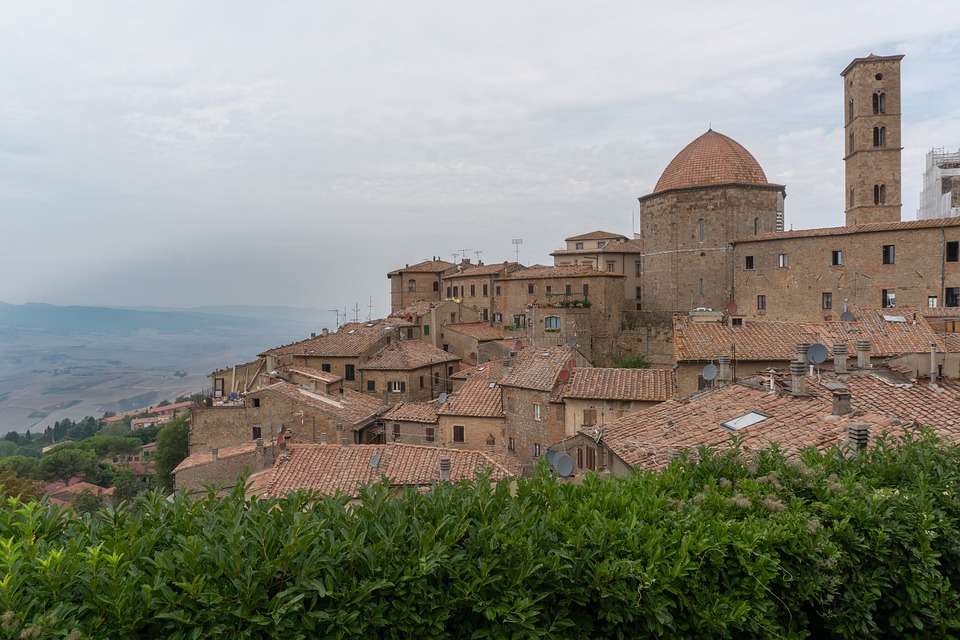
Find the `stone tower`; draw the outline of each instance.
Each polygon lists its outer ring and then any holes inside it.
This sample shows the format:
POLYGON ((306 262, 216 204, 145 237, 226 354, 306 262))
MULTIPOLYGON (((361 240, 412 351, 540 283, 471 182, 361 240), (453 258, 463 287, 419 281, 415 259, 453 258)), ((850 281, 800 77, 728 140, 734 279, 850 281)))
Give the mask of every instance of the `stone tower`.
POLYGON ((876 56, 872 54, 867 57, 854 59, 841 74, 844 80, 844 90, 846 214, 846 225, 886 222, 899 222, 901 218, 901 128, 900 61, 904 55, 876 56))

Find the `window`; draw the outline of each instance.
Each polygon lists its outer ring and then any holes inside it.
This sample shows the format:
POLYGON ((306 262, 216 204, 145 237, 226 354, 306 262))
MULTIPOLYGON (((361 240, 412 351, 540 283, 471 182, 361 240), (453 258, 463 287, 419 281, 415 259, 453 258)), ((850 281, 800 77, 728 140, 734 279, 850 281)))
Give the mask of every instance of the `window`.
POLYGON ((472 284, 470 286, 470 296, 475 298, 476 294, 476 285, 472 284))
POLYGON ((854 137, 854 133, 852 130, 849 134, 849 153, 851 153, 852 154, 855 148, 854 143, 855 138, 854 137))
POLYGON ((262 438, 262 427, 258 426, 254 426, 253 428, 252 426, 252 439, 254 440, 262 438))
POLYGON ((253 407, 256 408, 260 408, 261 404, 261 399, 259 398, 253 398, 253 407))
POLYGON ((454 298, 459 297, 459 286, 454 286, 453 289, 453 296, 456 297, 454 298))
POLYGON ((584 248, 584 243, 582 242, 577 242, 575 245, 575 249, 578 250, 583 250, 584 248))
POLYGON ((885 185, 879 184, 874 185, 874 205, 880 205, 885 204, 885 185))
POLYGON ((842 250, 832 250, 831 253, 831 266, 843 266, 843 254, 842 250))
POLYGON ((448 286, 446 290, 446 297, 448 298, 452 297, 451 287, 448 286))
POLYGON ((960 306, 960 287, 949 287, 945 289, 945 307, 956 307, 960 306))
POLYGON ((599 241, 597 246, 599 247, 597 248, 602 248, 606 245, 606 241, 599 241))
POLYGON ((500 313, 495 313, 494 316, 494 322, 497 323, 501 323, 502 321, 502 314, 500 313))
POLYGON ((635 275, 637 276, 641 276, 642 274, 641 262, 637 261, 636 263, 635 261, 635 275))
POLYGON ((572 292, 572 285, 568 284, 566 285, 565 286, 565 291, 566 295, 570 295, 572 292))
POLYGON ((489 285, 487 284, 483 284, 482 287, 482 295, 485 297, 489 295, 489 285))
POLYGON ((755 261, 754 256, 745 256, 745 270, 755 270, 755 261))
POLYGON ((545 330, 550 331, 559 331, 560 327, 560 317, 554 316, 547 316, 544 321, 545 330))
POLYGON ((434 281, 433 284, 433 291, 435 292, 439 292, 440 287, 440 283, 438 281, 434 281))
POLYGON ((743 318, 737 317, 731 319, 731 325, 734 327, 742 327, 743 325, 743 318))
POLYGON ((583 426, 591 426, 597 424, 597 413, 595 409, 585 409, 583 412, 583 426))
POLYGON ((822 306, 821 304, 823 310, 832 310, 832 292, 823 292, 822 295, 822 306))
POLYGON ((405 392, 405 381, 388 381, 388 390, 392 393, 400 393, 405 392))
POLYGON ((375 392, 376 390, 376 384, 375 380, 368 380, 367 383, 367 391, 370 392, 375 392))
POLYGON ((453 425, 453 441, 459 443, 465 442, 464 426, 460 425, 453 425))
POLYGON ((882 250, 882 264, 889 265, 895 263, 895 245, 883 245, 882 250))
POLYGON ((938 297, 936 296, 928 296, 928 307, 933 308, 937 308, 938 306, 938 297))
POLYGON ((416 292, 416 282, 413 278, 408 281, 408 292, 416 292))
POLYGON ((586 468, 589 470, 596 470, 596 448, 589 446, 586 449, 586 468))
POLYGON ((702 217, 698 221, 697 232, 698 242, 702 243, 705 242, 705 221, 702 217))
POLYGON ((885 96, 885 92, 877 92, 873 94, 873 114, 886 114, 885 96))
POLYGON ((433 376, 433 382, 434 386, 439 386, 440 380, 440 376, 439 372, 434 372, 433 376))
POLYGON ((422 389, 425 387, 425 379, 423 375, 419 376, 419 388, 422 389))
POLYGON ((788 253, 779 253, 778 256, 778 268, 788 268, 789 265, 788 260, 788 253))
POLYGON ((452 365, 450 365, 449 367, 448 365, 447 372, 448 376, 452 376, 454 372, 454 369, 452 365))
POLYGON ((699 278, 698 289, 700 297, 701 296, 703 296, 705 292, 705 282, 703 278, 699 278))
POLYGON ((393 441, 401 441, 401 425, 398 423, 394 423, 392 427, 393 435, 393 441))
POLYGON ((348 381, 355 381, 355 365, 351 364, 345 364, 345 373, 344 378, 348 381))
POLYGON ((426 324, 424 325, 423 326, 423 332, 424 336, 429 336, 430 334, 430 325, 426 324))
POLYGON ((960 241, 950 241, 946 243, 946 262, 956 262, 960 261, 960 241))
POLYGON ((552 292, 552 287, 551 285, 547 285, 545 288, 545 291, 547 295, 550 295, 552 292))
POLYGON ((757 295, 757 310, 766 310, 766 299, 765 295, 757 295))
POLYGON ((509 437, 508 440, 508 451, 513 452, 515 451, 515 440, 513 437, 509 437))
POLYGON ((853 187, 851 187, 849 191, 849 206, 852 207, 855 205, 855 192, 853 187))
POLYGON ((893 308, 896 306, 895 299, 895 292, 892 290, 882 289, 882 293, 881 306, 884 308, 893 308))
POLYGON ((540 457, 541 453, 541 448, 539 443, 534 443, 534 457, 540 457))
POLYGON ((854 102, 852 99, 849 101, 848 108, 848 120, 852 120, 854 117, 854 102))
POLYGON ((534 292, 534 285, 533 283, 529 283, 527 288, 528 292, 528 294, 533 294, 534 292))
POLYGON ((482 309, 482 320, 484 321, 488 321, 489 319, 489 311, 487 308, 483 308, 485 309, 482 309))
POLYGON ((541 405, 537 403, 533 403, 534 420, 536 421, 540 421, 541 419, 541 405))
POLYGON ((638 286, 637 288, 636 286, 635 298, 637 299, 641 299, 642 297, 642 288, 638 286))
POLYGON ((583 294, 585 297, 589 295, 589 284, 583 284, 583 294))
POLYGON ((508 396, 507 399, 507 412, 510 413, 514 413, 515 409, 514 398, 513 396, 508 396))
POLYGON ((329 363, 322 363, 321 366, 321 370, 328 373, 331 372, 331 364, 329 363))
POLYGON ((606 265, 606 271, 611 273, 615 271, 615 262, 607 262, 606 265))
POLYGON ((425 427, 425 442, 431 443, 435 441, 435 429, 432 427, 425 427))
POLYGON ((501 286, 497 285, 496 287, 495 285, 495 294, 496 296, 500 296, 501 294, 501 286))
POLYGON ((881 126, 873 128, 873 147, 886 147, 885 134, 885 127, 881 126))

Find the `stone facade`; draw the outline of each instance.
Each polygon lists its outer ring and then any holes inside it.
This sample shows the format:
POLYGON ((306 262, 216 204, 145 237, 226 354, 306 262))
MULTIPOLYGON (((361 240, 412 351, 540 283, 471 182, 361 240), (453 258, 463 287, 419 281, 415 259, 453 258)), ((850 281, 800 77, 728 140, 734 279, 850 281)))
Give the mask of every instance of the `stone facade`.
POLYGON ((846 225, 855 225, 883 222, 899 222, 901 218, 901 128, 900 61, 904 56, 872 56, 854 59, 841 74, 844 80, 845 129, 846 225))
POLYGON ((405 308, 416 301, 440 301, 442 297, 442 291, 441 278, 444 271, 456 265, 452 263, 435 258, 433 259, 392 271, 388 275, 391 292, 391 312, 395 312, 405 308))
POLYGON ((439 429, 441 446, 451 448, 481 451, 493 454, 502 452, 506 448, 505 421, 503 417, 458 416, 445 414, 439 414, 439 429), (463 438, 457 439, 462 432, 463 438))

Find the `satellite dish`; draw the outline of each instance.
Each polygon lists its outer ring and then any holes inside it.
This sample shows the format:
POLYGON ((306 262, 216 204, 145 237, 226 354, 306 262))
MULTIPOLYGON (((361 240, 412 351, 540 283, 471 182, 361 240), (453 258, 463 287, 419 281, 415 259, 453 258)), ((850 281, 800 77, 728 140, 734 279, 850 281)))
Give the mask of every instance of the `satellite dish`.
POLYGON ((731 301, 726 305, 725 309, 727 314, 731 315, 736 313, 739 308, 735 302, 731 301))
POLYGON ((575 369, 577 364, 576 360, 572 359, 567 362, 567 369, 571 370, 575 369))
POLYGON ((562 477, 568 477, 572 475, 574 464, 571 456, 563 452, 558 452, 553 458, 551 464, 558 475, 562 477))
POLYGON ((845 311, 841 314, 840 319, 844 322, 851 322, 855 320, 855 317, 853 313, 849 311, 845 311))
POLYGON ((718 368, 714 364, 709 364, 704 367, 702 372, 702 376, 705 380, 710 381, 714 380, 717 376, 719 372, 718 368))
POLYGON ((570 374, 568 370, 564 369, 562 369, 559 373, 559 378, 561 382, 566 382, 570 379, 570 374))
POLYGON ((523 344, 521 340, 517 340, 515 343, 515 350, 519 351, 523 348, 523 344))
POLYGON ((276 433, 280 434, 283 430, 283 426, 282 423, 276 425, 276 433))
POLYGON ((370 467, 375 469, 378 465, 380 460, 380 455, 374 454, 370 459, 370 467))
POLYGON ((810 361, 815 364, 820 364, 826 360, 829 354, 828 349, 825 345, 819 343, 811 345, 808 349, 807 356, 810 361))
POLYGON ((576 348, 577 346, 577 338, 573 337, 567 343, 570 348, 576 348))
POLYGON ((470 352, 468 356, 468 358, 472 360, 475 359, 476 359, 476 353, 474 352, 470 352))
POLYGON ((441 392, 438 397, 438 400, 439 404, 443 404, 447 401, 448 397, 448 396, 446 392, 441 392))

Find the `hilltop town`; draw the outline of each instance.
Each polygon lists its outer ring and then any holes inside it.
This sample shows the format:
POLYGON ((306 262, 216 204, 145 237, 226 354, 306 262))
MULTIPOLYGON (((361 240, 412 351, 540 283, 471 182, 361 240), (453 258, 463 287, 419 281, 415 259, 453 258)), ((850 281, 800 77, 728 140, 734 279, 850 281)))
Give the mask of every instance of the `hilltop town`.
POLYGON ((250 471, 248 493, 271 497, 304 488, 355 495, 359 487, 386 477, 396 486, 420 487, 488 472, 493 479, 529 474, 542 457, 562 476, 575 479, 590 471, 621 475, 635 468, 659 468, 687 449, 729 446, 733 434, 747 447, 764 448, 775 442, 791 456, 808 447, 868 447, 882 434, 902 435, 923 425, 960 443, 960 216, 960 182, 954 172, 932 181, 941 217, 901 218, 900 56, 869 56, 853 60, 842 72, 846 183, 842 226, 786 231, 786 185, 770 183, 758 161, 735 140, 711 129, 680 150, 660 176, 652 193, 640 196, 640 231, 632 236, 587 227, 552 254, 553 265, 427 260, 390 270, 390 316, 346 324, 290 344, 265 349, 254 361, 232 365, 211 373, 211 399, 192 413, 188 456, 175 471, 177 488, 232 487, 243 469, 250 471))

